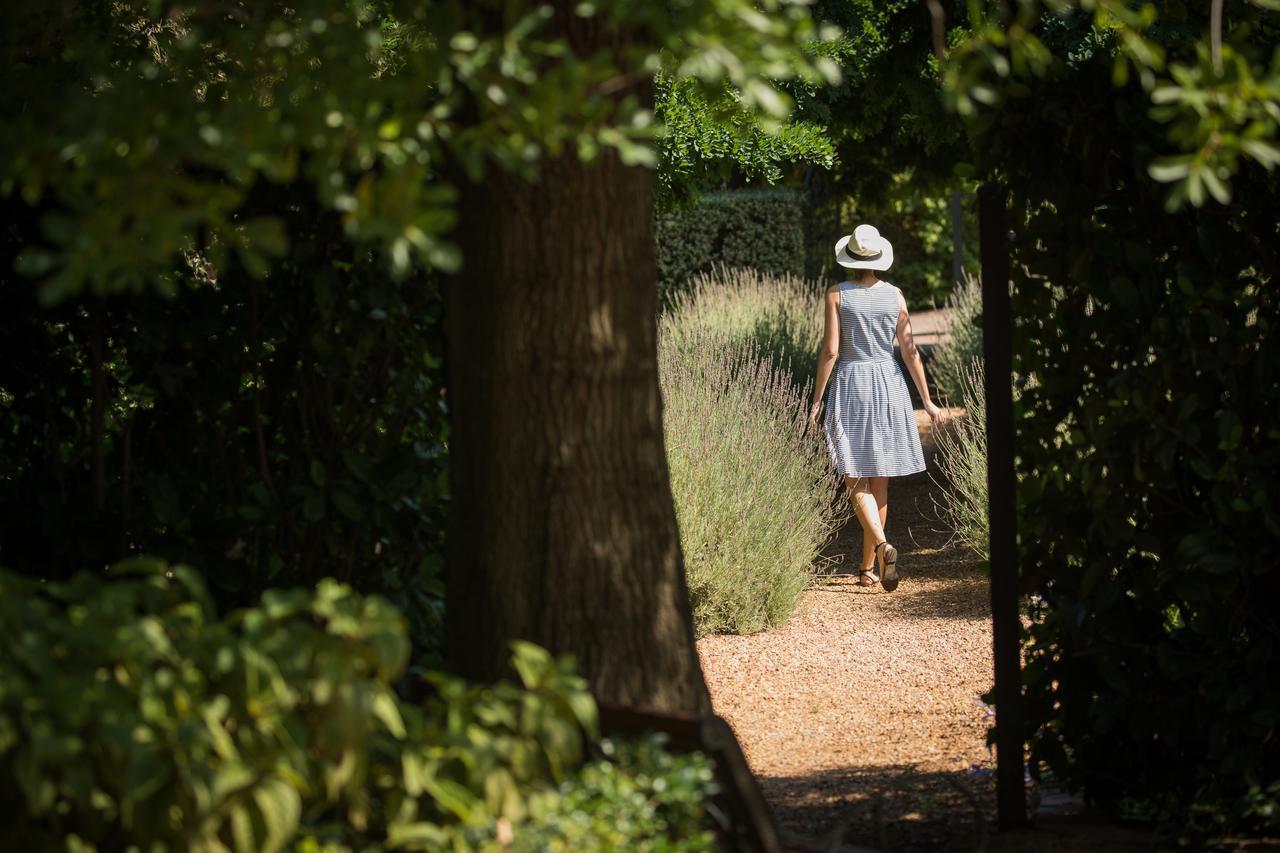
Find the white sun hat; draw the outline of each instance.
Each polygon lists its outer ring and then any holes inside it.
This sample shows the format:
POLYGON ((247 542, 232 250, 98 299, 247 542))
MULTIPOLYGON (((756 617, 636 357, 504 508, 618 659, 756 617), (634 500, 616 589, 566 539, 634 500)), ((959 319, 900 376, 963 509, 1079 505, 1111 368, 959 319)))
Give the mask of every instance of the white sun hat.
POLYGON ((836 260, 841 266, 853 269, 862 268, 874 270, 886 270, 893 264, 893 249, 891 243, 881 235, 874 226, 867 224, 857 226, 852 234, 841 238, 835 245, 836 260))

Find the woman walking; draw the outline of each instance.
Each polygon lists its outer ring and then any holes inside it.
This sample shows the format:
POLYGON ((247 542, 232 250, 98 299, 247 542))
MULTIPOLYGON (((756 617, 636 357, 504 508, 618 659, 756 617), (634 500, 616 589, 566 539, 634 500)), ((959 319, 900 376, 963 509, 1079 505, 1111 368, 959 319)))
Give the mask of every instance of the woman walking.
POLYGON ((893 263, 893 248, 874 226, 863 224, 835 244, 836 260, 843 267, 855 270, 854 278, 829 287, 825 297, 825 333, 819 356, 810 421, 815 430, 829 380, 830 394, 823 423, 830 456, 848 490, 853 508, 864 532, 858 584, 867 587, 881 582, 887 592, 898 588, 897 549, 886 540, 888 478, 918 473, 926 468, 908 388, 893 351, 895 336, 925 409, 935 426, 943 420, 944 413, 930 398, 921 358, 913 342, 907 308, 900 289, 875 275, 893 263))

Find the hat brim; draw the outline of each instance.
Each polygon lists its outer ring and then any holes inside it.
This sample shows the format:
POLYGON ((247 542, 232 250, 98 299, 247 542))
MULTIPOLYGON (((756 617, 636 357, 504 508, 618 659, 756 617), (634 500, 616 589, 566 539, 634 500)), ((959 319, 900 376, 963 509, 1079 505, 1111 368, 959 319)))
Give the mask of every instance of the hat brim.
POLYGON ((835 246, 837 263, 846 268, 857 269, 886 270, 892 265, 894 259, 892 244, 882 236, 878 236, 869 241, 869 245, 878 248, 882 254, 874 260, 862 260, 848 253, 846 248, 851 236, 844 236, 835 246))

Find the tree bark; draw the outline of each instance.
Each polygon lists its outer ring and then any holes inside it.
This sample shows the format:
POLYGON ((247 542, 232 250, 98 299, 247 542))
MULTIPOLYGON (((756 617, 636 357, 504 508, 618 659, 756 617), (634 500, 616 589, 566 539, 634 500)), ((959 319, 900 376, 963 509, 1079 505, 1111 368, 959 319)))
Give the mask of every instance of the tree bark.
MULTIPOLYGON (((482 184, 462 187, 456 238, 463 251, 464 269, 446 284, 451 506, 448 551, 445 651, 449 669, 477 680, 506 676, 510 639, 524 639, 576 657, 598 700, 692 715, 709 711, 709 700, 696 650, 663 438, 656 341, 657 279, 653 223, 653 172, 624 165, 611 149, 587 164, 573 152, 545 161, 535 182, 495 170, 482 184)), ((576 31, 573 46, 582 49, 614 35, 576 31)), ((651 81, 642 88, 652 100, 651 81)))

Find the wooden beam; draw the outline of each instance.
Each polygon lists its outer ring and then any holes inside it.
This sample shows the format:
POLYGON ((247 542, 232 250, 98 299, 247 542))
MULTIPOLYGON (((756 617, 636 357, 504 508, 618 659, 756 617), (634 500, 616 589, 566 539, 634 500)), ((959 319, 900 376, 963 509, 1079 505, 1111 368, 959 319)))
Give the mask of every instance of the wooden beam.
POLYGON ((1017 556, 1012 379, 1009 238, 1006 189, 998 183, 986 183, 979 189, 980 239, 984 354, 986 379, 990 590, 992 610, 996 721, 997 783, 997 817, 1000 828, 1010 828, 1027 823, 1024 781, 1024 719, 1021 695, 1019 589, 1017 556))
POLYGON ((949 202, 950 221, 953 243, 953 272, 951 286, 948 291, 963 283, 964 244, 963 203, 964 194, 958 190, 954 190, 950 193, 949 202))

